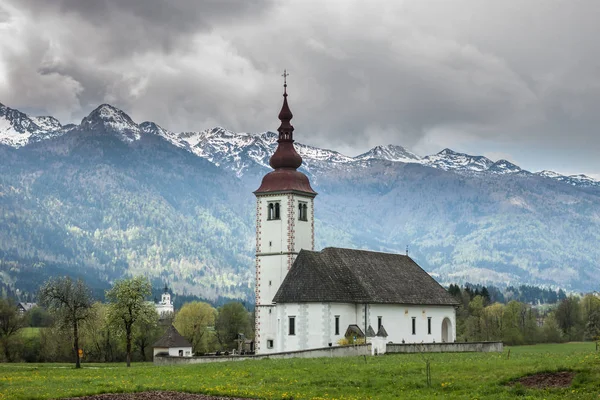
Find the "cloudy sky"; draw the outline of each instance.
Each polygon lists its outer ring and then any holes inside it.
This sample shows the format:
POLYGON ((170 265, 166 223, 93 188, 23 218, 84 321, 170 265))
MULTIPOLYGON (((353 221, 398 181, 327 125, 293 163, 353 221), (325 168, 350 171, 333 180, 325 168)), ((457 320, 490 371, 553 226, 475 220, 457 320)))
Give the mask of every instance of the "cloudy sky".
POLYGON ((564 173, 587 173, 600 179, 600 22, 600 0, 462 0, 316 1, 238 0, 3 0, 0 4, 0 102, 31 114, 52 114, 64 122, 77 122, 99 104, 107 102, 124 110, 136 121, 152 120, 173 131, 200 130, 219 125, 235 131, 258 132, 277 129, 283 69, 287 67, 291 108, 298 141, 356 155, 378 144, 400 144, 423 156, 446 148, 510 160, 530 170, 552 169, 564 173))

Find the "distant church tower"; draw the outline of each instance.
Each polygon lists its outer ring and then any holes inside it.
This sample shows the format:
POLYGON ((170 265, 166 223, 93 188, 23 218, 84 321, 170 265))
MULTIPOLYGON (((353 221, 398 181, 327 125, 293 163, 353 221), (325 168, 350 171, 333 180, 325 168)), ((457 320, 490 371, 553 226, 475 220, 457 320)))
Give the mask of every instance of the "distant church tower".
POLYGON ((155 304, 155 308, 160 318, 166 318, 169 314, 173 314, 174 308, 168 288, 167 284, 165 283, 164 291, 161 297, 161 301, 155 304))
POLYGON ((254 193, 257 199, 256 222, 256 351, 261 354, 278 351, 281 345, 275 342, 279 324, 284 322, 278 321, 273 299, 295 259, 301 249, 314 250, 314 198, 317 194, 311 187, 307 176, 296 170, 302 165, 302 159, 293 146, 293 127, 290 122, 293 116, 287 102, 287 72, 284 71, 284 100, 279 116, 281 123, 279 128, 278 147, 270 159, 270 165, 274 170, 265 175, 259 188, 254 193))

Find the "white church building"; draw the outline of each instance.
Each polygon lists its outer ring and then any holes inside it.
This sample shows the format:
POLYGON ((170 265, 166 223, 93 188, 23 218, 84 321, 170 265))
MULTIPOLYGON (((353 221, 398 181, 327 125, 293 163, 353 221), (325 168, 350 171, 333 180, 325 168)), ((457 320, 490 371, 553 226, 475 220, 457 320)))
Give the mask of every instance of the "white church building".
POLYGON ((166 284, 160 300, 155 303, 155 308, 160 318, 165 318, 174 313, 174 307, 169 290, 166 284))
POLYGON ((456 300, 411 258, 406 255, 330 247, 314 252, 314 209, 316 192, 312 189, 308 177, 297 169, 302 165, 302 159, 293 146, 293 127, 290 122, 293 116, 287 102, 287 84, 284 84, 283 104, 279 117, 281 121, 277 149, 269 161, 273 171, 265 175, 259 188, 254 193, 257 199, 256 212, 256 352, 260 354, 336 346, 345 336, 376 342, 412 343, 453 342, 456 336, 456 300))

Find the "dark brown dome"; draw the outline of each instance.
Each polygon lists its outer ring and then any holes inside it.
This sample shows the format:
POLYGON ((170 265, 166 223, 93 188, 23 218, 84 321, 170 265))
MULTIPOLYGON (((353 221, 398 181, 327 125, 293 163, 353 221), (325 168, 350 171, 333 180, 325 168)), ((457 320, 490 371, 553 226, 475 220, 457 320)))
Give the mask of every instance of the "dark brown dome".
POLYGON ((311 187, 307 176, 301 172, 296 170, 302 165, 302 159, 295 149, 294 145, 293 134, 294 128, 290 122, 293 116, 287 101, 287 85, 284 84, 284 100, 279 116, 281 123, 278 129, 279 135, 278 141, 278 146, 275 152, 271 157, 269 163, 274 170, 265 176, 260 187, 255 193, 262 193, 286 191, 298 191, 317 195, 311 187))
POLYGON ((281 169, 277 169, 264 176, 260 187, 254 193, 263 193, 287 191, 297 191, 316 195, 316 193, 311 186, 308 177, 301 172, 294 169, 283 168, 281 169))

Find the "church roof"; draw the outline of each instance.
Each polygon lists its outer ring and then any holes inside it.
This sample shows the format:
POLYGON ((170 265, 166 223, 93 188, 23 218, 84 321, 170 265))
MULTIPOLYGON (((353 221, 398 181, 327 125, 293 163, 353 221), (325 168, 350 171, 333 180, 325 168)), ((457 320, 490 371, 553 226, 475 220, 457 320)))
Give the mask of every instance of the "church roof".
POLYGON ((355 324, 350 324, 352 325, 349 325, 346 331, 344 336, 346 337, 350 337, 354 336, 359 337, 363 337, 365 336, 363 332, 359 326, 355 324))
POLYGON ((378 337, 384 337, 384 338, 388 336, 388 334, 383 325, 381 325, 376 335, 378 337))
POLYGON ((318 302, 401 304, 430 305, 458 305, 457 300, 452 296, 425 271, 409 257, 404 255, 340 248, 325 248, 321 252, 301 250, 273 300, 278 303, 318 302))
POLYGON ((192 347, 191 343, 179 333, 172 324, 158 341, 154 343, 153 347, 165 348, 178 347, 192 347))
POLYGON ((376 335, 376 334, 373 329, 371 325, 368 326, 368 327, 366 336, 369 337, 375 337, 376 335))

